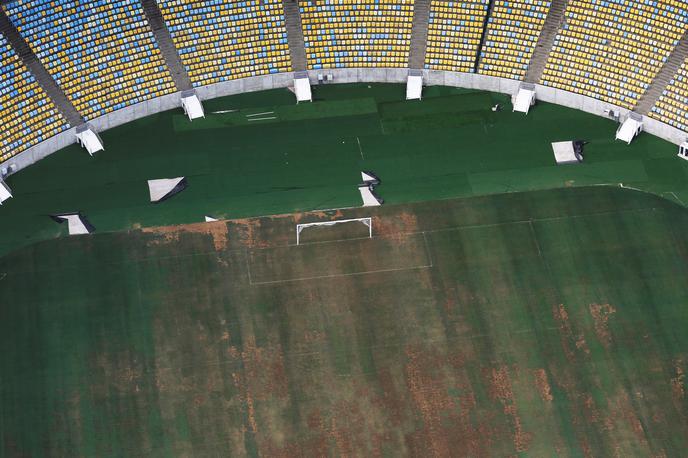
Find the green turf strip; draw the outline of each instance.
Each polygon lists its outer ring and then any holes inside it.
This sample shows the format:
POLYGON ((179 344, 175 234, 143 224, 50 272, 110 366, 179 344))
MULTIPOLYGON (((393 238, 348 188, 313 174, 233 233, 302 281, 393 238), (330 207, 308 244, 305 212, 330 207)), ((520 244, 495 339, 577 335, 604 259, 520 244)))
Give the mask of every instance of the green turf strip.
POLYGON ((527 116, 512 112, 508 96, 485 92, 443 87, 425 87, 423 101, 404 102, 404 85, 372 84, 314 86, 314 103, 295 105, 293 93, 285 89, 243 94, 204 102, 207 118, 190 122, 178 110, 162 113, 102 133, 107 150, 92 158, 74 145, 7 179, 16 197, 0 208, 0 254, 39 240, 56 237, 66 231, 47 218, 48 213, 81 210, 100 232, 199 221, 208 213, 220 217, 243 217, 312 209, 361 205, 356 187, 361 169, 371 169, 384 179, 379 192, 390 204, 502 192, 607 183, 618 183, 652 192, 678 203, 688 202, 686 163, 675 158, 675 146, 648 135, 642 135, 629 146, 613 140, 616 125, 608 119, 541 102, 527 116), (189 190, 159 206, 148 203, 146 179, 188 176, 189 190), (588 139, 584 166, 556 167, 552 156, 551 141, 588 139), (246 115, 274 111, 276 119, 249 123, 246 115), (503 111, 491 112, 493 104, 502 103, 503 111), (213 111, 238 110, 234 113, 213 115, 213 111))

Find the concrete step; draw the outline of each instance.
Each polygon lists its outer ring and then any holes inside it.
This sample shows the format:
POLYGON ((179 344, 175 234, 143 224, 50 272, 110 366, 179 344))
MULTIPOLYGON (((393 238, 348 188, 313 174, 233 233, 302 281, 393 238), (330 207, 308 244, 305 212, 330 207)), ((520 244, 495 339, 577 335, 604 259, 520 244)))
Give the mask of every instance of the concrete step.
POLYGON ((33 74, 39 84, 54 103, 56 107, 72 127, 78 126, 84 123, 84 119, 77 111, 75 107, 45 68, 33 52, 30 47, 6 15, 4 11, 0 7, 0 32, 3 34, 29 71, 33 74))
POLYGON ((546 18, 545 23, 539 37, 529 64, 528 70, 525 77, 525 81, 531 83, 539 83, 549 55, 555 41, 556 35, 562 24, 564 19, 564 11, 567 4, 567 0, 553 0, 546 18))
POLYGON ((682 37, 657 75, 653 80, 648 89, 643 95, 635 106, 633 111, 642 115, 647 115, 651 110, 661 96, 663 91, 670 82, 688 56, 688 32, 682 37))
POLYGON ((307 63, 305 45, 302 28, 301 17, 297 0, 283 0, 282 2, 284 11, 288 42, 293 71, 303 71, 307 70, 307 63))
POLYGON ((161 12, 155 0, 142 0, 143 9, 158 46, 165 61, 168 69, 177 88, 180 91, 191 90, 193 86, 186 69, 182 62, 177 49, 168 30, 161 12))
POLYGON ((423 69, 424 65, 427 46, 427 42, 429 19, 430 0, 415 0, 414 5, 414 13, 412 25, 409 61, 409 68, 414 69, 423 69))

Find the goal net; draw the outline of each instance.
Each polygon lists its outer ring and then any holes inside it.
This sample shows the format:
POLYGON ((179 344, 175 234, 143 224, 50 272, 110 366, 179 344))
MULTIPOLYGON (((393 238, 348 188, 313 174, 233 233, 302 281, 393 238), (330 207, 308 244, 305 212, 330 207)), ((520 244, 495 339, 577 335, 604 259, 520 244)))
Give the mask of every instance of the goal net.
POLYGON ((318 227, 329 227, 342 224, 359 222, 367 227, 368 237, 372 238, 372 217, 365 217, 363 218, 358 218, 338 220, 330 221, 307 223, 297 224, 296 229, 296 243, 297 245, 301 244, 301 239, 303 229, 318 227))

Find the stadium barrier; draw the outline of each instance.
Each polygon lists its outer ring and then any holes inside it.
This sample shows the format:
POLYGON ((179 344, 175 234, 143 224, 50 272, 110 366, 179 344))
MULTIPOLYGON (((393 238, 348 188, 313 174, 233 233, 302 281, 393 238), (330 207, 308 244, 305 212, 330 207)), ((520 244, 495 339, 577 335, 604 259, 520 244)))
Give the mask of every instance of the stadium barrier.
MULTIPOLYGON (((482 90, 514 95, 522 81, 477 74, 431 70, 423 70, 425 86, 440 85, 482 90)), ((196 89, 199 99, 206 100, 242 93, 289 87, 293 85, 293 72, 287 72, 233 80, 200 87, 196 89)), ((174 109, 181 109, 180 92, 159 97, 112 112, 89 121, 99 133, 118 126, 147 116, 174 109)), ((358 68, 356 69, 342 69, 308 70, 311 86, 318 86, 318 75, 333 75, 333 83, 407 83, 408 69, 402 68, 358 68)), ((617 110, 624 119, 629 110, 586 96, 537 84, 536 89, 537 100, 564 106, 605 117, 605 110, 617 110)), ((3 167, 15 166, 13 174, 55 152, 76 143, 75 127, 44 141, 20 153, 3 163, 3 167)), ((645 132, 678 145, 685 141, 688 133, 643 115, 643 128, 645 132)), ((404 99, 401 93, 400 100, 404 99)))

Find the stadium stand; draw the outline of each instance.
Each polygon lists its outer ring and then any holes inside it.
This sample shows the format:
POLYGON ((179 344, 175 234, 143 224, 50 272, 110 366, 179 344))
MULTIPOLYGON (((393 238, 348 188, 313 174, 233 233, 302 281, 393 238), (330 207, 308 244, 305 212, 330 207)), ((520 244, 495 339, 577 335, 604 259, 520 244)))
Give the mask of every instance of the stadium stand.
POLYGON ((524 79, 531 58, 551 4, 550 0, 495 0, 487 26, 486 37, 481 53, 478 72, 483 74, 520 80, 524 79))
POLYGON ((484 26, 489 7, 489 0, 470 0, 461 2, 441 0, 432 0, 430 7, 430 13, 428 31, 428 39, 425 63, 425 69, 454 71, 461 72, 473 72, 484 26))
POLYGON ((688 131, 688 60, 686 60, 679 69, 677 73, 663 91, 658 101, 652 108, 648 115, 652 118, 656 119, 680 130, 688 131))
POLYGON ((35 54, 85 119, 91 119, 118 109, 175 91, 174 85, 144 15, 140 2, 133 0, 14 0, 2 5, 8 16, 28 43, 35 54))
POLYGON ((677 0, 656 1, 652 0, 635 1, 627 0, 570 0, 565 11, 565 21, 556 38, 541 80, 542 84, 596 98, 625 108, 632 109, 653 80, 687 28, 688 14, 684 2, 677 0))
POLYGON ((413 15, 413 0, 327 0, 323 1, 307 0, 300 2, 300 10, 303 28, 308 68, 313 69, 356 67, 381 67, 392 68, 407 67, 408 63, 413 15))
POLYGON ((158 0, 158 4, 183 62, 195 87, 240 78, 289 71, 291 67, 283 10, 281 0, 251 0, 245 1, 211 0, 158 0))
POLYGON ((688 133, 688 61, 682 48, 688 28, 688 2, 675 0, 404 0, 144 0, 155 17, 137 0, 0 0, 0 6, 9 19, 0 30, 0 118, 4 123, 0 141, 0 162, 60 132, 76 125, 74 119, 91 119, 140 102, 176 92, 177 88, 151 26, 169 31, 164 47, 177 57, 176 69, 189 72, 185 87, 196 87, 240 78, 292 71, 294 62, 288 39, 288 30, 303 32, 300 68, 408 68, 412 49, 418 48, 415 68, 467 72, 533 82, 584 95, 642 113, 688 133), (415 42, 411 41, 416 8, 420 11, 415 42), (287 1, 293 24, 289 30, 283 1, 287 1))
POLYGON ((36 144, 65 130, 70 127, 63 117, 9 44, 4 36, 0 34, 0 123, 2 127, 0 131, 0 163, 36 144))

